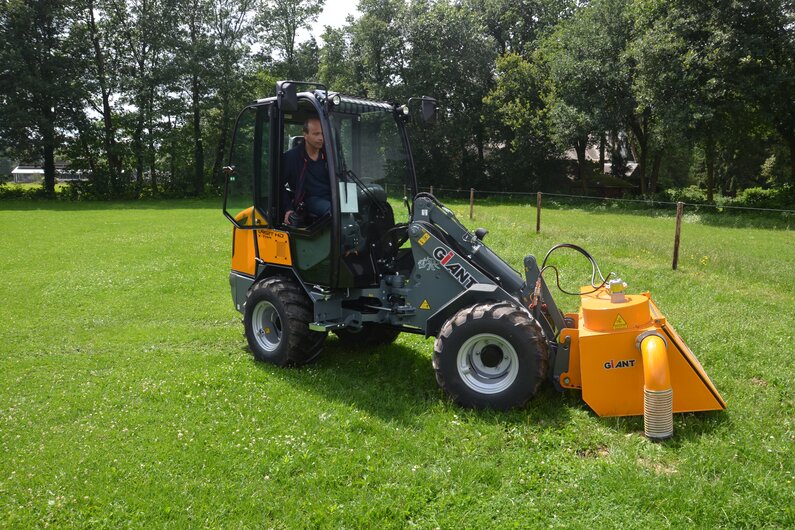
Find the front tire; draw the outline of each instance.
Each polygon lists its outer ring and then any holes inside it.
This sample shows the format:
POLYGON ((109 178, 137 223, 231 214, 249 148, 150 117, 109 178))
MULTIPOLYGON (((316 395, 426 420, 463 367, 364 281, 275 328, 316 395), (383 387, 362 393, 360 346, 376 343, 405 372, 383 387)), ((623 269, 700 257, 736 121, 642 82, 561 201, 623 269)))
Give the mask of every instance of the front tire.
POLYGON ((476 304, 460 310, 445 323, 435 341, 433 360, 437 381, 444 391, 458 404, 472 408, 489 408, 503 410, 524 406, 536 393, 548 371, 548 347, 539 325, 526 311, 508 302, 476 304))
POLYGON ((311 301, 296 283, 284 277, 271 277, 257 282, 249 291, 245 306, 244 317, 244 326, 247 342, 256 360, 282 366, 295 366, 305 364, 313 360, 320 353, 326 333, 311 331, 308 326, 313 316, 311 301))

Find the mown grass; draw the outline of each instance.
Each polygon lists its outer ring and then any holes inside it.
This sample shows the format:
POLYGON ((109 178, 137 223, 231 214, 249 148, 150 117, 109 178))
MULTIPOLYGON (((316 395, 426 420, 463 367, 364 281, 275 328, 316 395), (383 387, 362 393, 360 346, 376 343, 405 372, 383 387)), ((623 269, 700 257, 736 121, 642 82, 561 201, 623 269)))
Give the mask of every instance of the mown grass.
MULTIPOLYGON (((795 235, 787 229, 713 226, 694 216, 685 217, 679 271, 670 268, 674 221, 672 215, 568 209, 544 209, 541 234, 535 234, 535 206, 503 205, 476 208, 476 220, 467 220, 468 204, 454 201, 450 206, 468 225, 488 227, 487 243, 517 269, 525 253, 543 254, 555 243, 566 240, 589 248, 606 272, 617 271, 633 291, 649 290, 700 360, 729 404, 728 412, 676 415, 674 439, 655 445, 642 437, 642 419, 597 418, 574 392, 559 394, 547 386, 525 410, 504 413, 467 411, 450 404, 437 387, 430 363, 432 341, 408 334, 380 351, 345 351, 332 337, 316 365, 287 370, 254 363, 246 350, 239 316, 233 309, 227 283, 231 229, 214 202, 133 203, 5 203, 0 206, 0 295, 3 301, 0 328, 0 525, 11 527, 357 527, 488 528, 556 526, 565 527, 785 527, 794 525, 793 302, 795 295, 795 235)), ((587 281, 591 268, 577 255, 567 251, 555 256, 568 289, 587 281)), ((561 295, 557 298, 567 311, 576 309, 577 299, 561 295)))

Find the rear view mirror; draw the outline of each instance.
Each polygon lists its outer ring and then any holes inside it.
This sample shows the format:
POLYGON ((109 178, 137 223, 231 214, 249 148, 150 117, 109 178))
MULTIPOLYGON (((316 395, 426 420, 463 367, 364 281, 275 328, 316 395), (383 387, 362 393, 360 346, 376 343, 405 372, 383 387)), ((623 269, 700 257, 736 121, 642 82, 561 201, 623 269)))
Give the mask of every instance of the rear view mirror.
POLYGON ((283 112, 294 112, 298 110, 297 92, 295 83, 287 81, 280 81, 276 83, 277 102, 279 109, 283 112))
POLYGON ((437 103, 435 99, 423 96, 421 106, 421 116, 424 124, 431 124, 435 123, 437 114, 437 103))

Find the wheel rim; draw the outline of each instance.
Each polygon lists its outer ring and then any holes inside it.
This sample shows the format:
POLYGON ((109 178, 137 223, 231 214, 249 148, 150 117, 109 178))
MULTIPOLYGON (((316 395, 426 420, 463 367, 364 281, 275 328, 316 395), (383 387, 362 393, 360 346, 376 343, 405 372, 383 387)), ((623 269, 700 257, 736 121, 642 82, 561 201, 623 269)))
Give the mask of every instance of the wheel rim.
POLYGON ((469 388, 484 394, 494 394, 506 390, 516 379, 519 372, 519 359, 515 349, 508 341, 501 337, 493 334, 478 334, 468 339, 459 349, 457 357, 457 369, 462 380, 469 388))
POLYGON ((269 301, 260 301, 253 310, 252 319, 252 328, 255 339, 260 347, 264 350, 271 352, 278 348, 282 338, 282 322, 277 310, 269 301))

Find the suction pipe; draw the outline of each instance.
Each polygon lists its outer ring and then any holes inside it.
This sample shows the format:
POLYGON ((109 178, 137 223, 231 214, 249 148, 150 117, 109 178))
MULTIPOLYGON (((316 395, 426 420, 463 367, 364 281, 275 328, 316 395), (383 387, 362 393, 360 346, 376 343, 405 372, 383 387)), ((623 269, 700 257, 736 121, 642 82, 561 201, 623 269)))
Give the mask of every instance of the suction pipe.
POLYGON ((673 414, 672 389, 666 342, 662 336, 652 331, 640 335, 637 340, 637 345, 642 355, 644 375, 644 432, 647 437, 655 441, 667 439, 673 436, 673 414))

